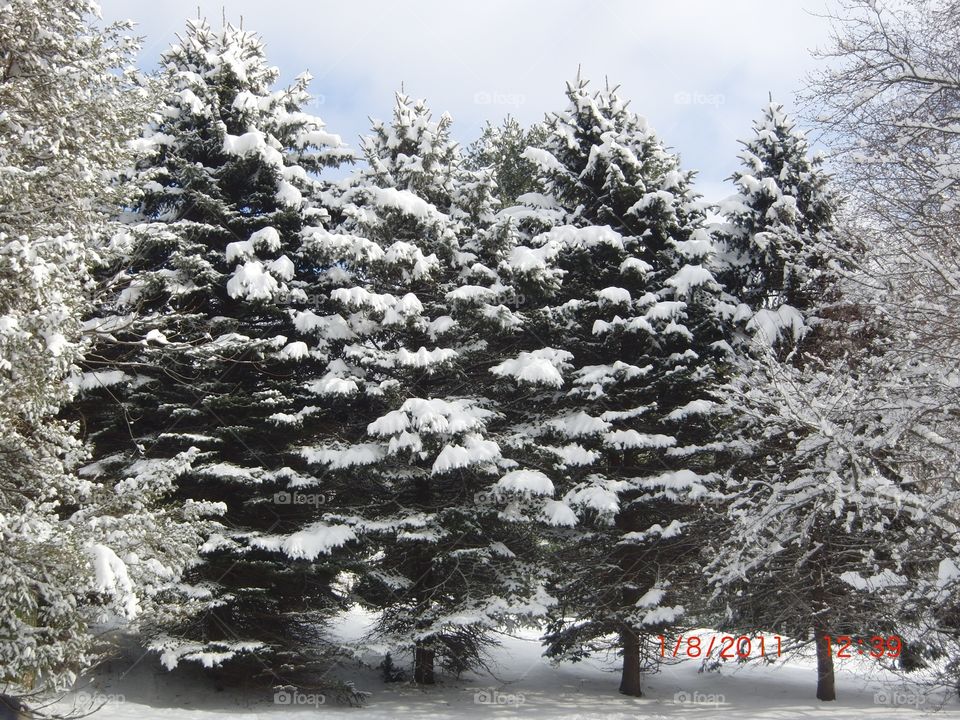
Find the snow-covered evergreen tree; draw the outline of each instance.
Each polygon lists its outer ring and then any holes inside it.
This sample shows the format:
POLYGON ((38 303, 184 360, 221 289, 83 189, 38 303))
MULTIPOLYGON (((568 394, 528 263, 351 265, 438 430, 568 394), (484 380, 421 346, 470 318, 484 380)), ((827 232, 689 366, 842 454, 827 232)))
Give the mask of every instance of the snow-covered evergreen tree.
POLYGON ((509 407, 516 456, 563 497, 542 508, 550 527, 575 527, 555 533, 554 593, 559 600, 546 639, 549 656, 577 660, 603 647, 617 649, 624 655, 621 692, 639 696, 642 667, 655 664, 649 639, 682 622, 685 607, 695 600, 684 583, 701 540, 694 529, 698 505, 712 491, 715 444, 713 390, 728 358, 724 317, 730 312, 707 265, 714 250, 702 205, 691 188, 691 178, 643 119, 630 111, 614 89, 591 93, 580 78, 568 86, 569 109, 548 118, 545 145, 528 149, 524 156, 536 164, 542 191, 521 196, 522 206, 505 210, 531 238, 513 250, 504 270, 529 279, 542 290, 530 292, 524 311, 529 317, 522 350, 491 370, 521 399, 509 407))
MULTIPOLYGON (((931 463, 912 447, 909 428, 917 427, 919 408, 903 401, 888 359, 881 354, 859 356, 851 373, 851 356, 828 360, 806 356, 802 367, 780 362, 770 350, 728 388, 737 419, 734 427, 743 443, 743 453, 728 474, 726 512, 722 521, 730 535, 713 547, 714 561, 708 576, 718 589, 718 604, 726 609, 725 629, 742 632, 774 632, 796 641, 796 646, 815 642, 818 660, 817 699, 835 700, 833 661, 841 635, 868 643, 873 636, 911 636, 909 615, 916 617, 916 559, 930 560, 930 553, 917 550, 936 536, 932 509, 941 503, 923 492, 922 469, 931 463)), ((863 352, 863 346, 851 343, 852 352, 863 352)))
POLYGON ((311 386, 326 406, 339 409, 343 422, 334 433, 304 449, 304 454, 347 501, 330 520, 348 522, 367 543, 368 565, 356 580, 357 592, 379 613, 378 638, 414 655, 414 680, 420 683, 434 683, 436 664, 455 673, 477 663, 494 627, 512 616, 541 613, 543 601, 537 594, 538 568, 524 559, 534 547, 527 524, 502 519, 493 503, 477 502, 510 467, 497 442, 498 400, 487 395, 491 348, 512 335, 519 318, 500 301, 513 292, 499 282, 495 267, 500 246, 486 240, 495 205, 489 172, 466 170, 458 146, 451 140, 449 115, 434 121, 426 104, 399 94, 391 122, 376 122, 362 146, 369 166, 347 180, 337 194, 339 220, 334 230, 307 230, 304 249, 318 269, 316 293, 336 306, 332 314, 305 313, 297 320, 316 334, 316 352, 327 359, 327 372, 311 386))
POLYGON ((747 326, 757 343, 745 346, 741 373, 726 390, 740 453, 726 475, 725 536, 717 543, 710 573, 731 629, 776 632, 802 643, 817 643, 819 700, 835 700, 833 658, 838 636, 896 635, 895 607, 888 594, 899 594, 910 581, 911 536, 924 521, 923 499, 914 474, 924 463, 904 444, 916 410, 897 397, 899 382, 887 356, 883 327, 852 295, 840 261, 847 244, 833 225, 839 202, 820 163, 810 159, 807 141, 778 106, 771 102, 740 157, 745 167, 732 176, 739 192, 722 205, 729 218, 725 279, 749 306, 747 326))
POLYGON ((546 137, 543 125, 537 124, 525 129, 516 118, 508 115, 498 127, 488 122, 484 127, 481 136, 468 147, 466 155, 466 163, 473 169, 490 168, 496 181, 498 198, 502 206, 513 206, 520 196, 536 190, 536 168, 532 162, 524 158, 523 154, 528 146, 538 147, 546 137))
POLYGON ((101 295, 89 327, 99 335, 96 355, 88 358, 83 410, 97 461, 87 469, 94 477, 123 479, 141 465, 185 456, 191 459, 177 480, 178 496, 206 507, 222 507, 223 519, 201 548, 202 558, 178 592, 193 601, 187 618, 173 616, 149 630, 148 641, 169 668, 186 659, 211 667, 235 658, 233 666, 278 679, 277 670, 304 671, 324 652, 323 620, 339 603, 332 585, 342 566, 321 558, 352 539, 348 528, 329 528, 319 520, 318 495, 295 494, 296 488, 313 483, 296 449, 306 438, 328 433, 323 408, 304 404, 304 384, 318 372, 291 307, 311 302, 302 288, 313 267, 300 267, 300 232, 328 215, 313 199, 323 190, 317 173, 352 156, 337 136, 328 133, 319 119, 304 112, 309 76, 301 74, 290 87, 274 91, 279 71, 267 64, 262 43, 255 34, 229 25, 215 32, 204 21, 192 21, 179 42, 163 55, 164 105, 147 128, 143 143, 152 153, 134 172, 140 195, 104 255, 101 295))
POLYGON ((99 645, 90 624, 110 616, 152 619, 165 612, 156 594, 183 570, 200 538, 202 509, 166 502, 172 491, 170 480, 190 458, 178 457, 163 465, 139 466, 121 483, 101 482, 78 475, 77 466, 87 458, 75 423, 59 413, 76 391, 85 349, 82 320, 91 281, 87 271, 109 216, 126 196, 127 186, 112 179, 135 159, 134 139, 149 110, 149 95, 131 70, 136 43, 127 36, 128 23, 105 27, 97 21, 98 6, 85 0, 13 0, 0 6, 0 410, 0 683, 12 690, 65 685, 95 660, 99 645))
POLYGON ((830 294, 835 293, 838 274, 837 249, 838 238, 833 228, 839 200, 831 187, 820 157, 810 155, 807 141, 777 103, 771 101, 763 110, 762 118, 754 123, 753 136, 742 143, 744 150, 738 155, 743 166, 731 178, 738 192, 721 203, 720 209, 728 222, 722 235, 719 276, 728 291, 751 309, 748 326, 753 335, 762 334, 767 344, 795 343, 816 319, 812 309, 827 309, 830 294))

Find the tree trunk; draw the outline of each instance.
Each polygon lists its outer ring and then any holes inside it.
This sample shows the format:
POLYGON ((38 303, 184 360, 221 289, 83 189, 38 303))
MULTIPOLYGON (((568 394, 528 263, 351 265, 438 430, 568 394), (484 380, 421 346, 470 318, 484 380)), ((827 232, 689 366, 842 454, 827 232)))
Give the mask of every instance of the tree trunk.
POLYGON ((822 701, 836 701, 834 667, 832 648, 825 638, 828 633, 825 628, 815 628, 815 636, 817 660, 817 670, 818 676, 816 698, 822 701))
POLYGON ((434 669, 434 657, 435 653, 433 649, 422 646, 418 644, 415 649, 414 672, 414 680, 417 684, 430 685, 435 684, 434 669))
POLYGON ((626 695, 638 697, 642 696, 641 686, 640 659, 640 640, 638 634, 631 628, 626 628, 620 632, 621 643, 623 654, 623 661, 621 682, 619 692, 626 695))
MULTIPOLYGON (((417 601, 417 617, 425 617, 429 602, 432 583, 432 558, 428 557, 424 548, 414 548, 415 556, 416 578, 411 594, 417 601)), ((415 643, 414 672, 414 682, 421 685, 433 685, 435 681, 434 669, 435 651, 420 640, 415 643)), ((427 508, 432 506, 432 485, 420 477, 416 486, 416 500, 419 508, 427 508)), ((420 632, 429 626, 429 622, 420 621, 415 628, 420 632)))

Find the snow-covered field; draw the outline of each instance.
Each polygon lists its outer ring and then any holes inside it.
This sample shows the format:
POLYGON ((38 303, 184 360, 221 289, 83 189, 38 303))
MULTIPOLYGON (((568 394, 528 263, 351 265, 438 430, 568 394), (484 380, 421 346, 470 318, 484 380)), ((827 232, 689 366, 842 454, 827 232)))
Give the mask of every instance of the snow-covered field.
MULTIPOLYGON (((273 693, 220 693, 191 673, 166 674, 146 660, 132 668, 117 666, 77 696, 69 696, 45 711, 78 711, 91 708, 90 699, 106 703, 93 717, 99 720, 202 720, 231 717, 255 718, 315 718, 321 715, 361 720, 465 718, 544 718, 564 720, 595 718, 622 720, 735 717, 739 720, 791 720, 795 718, 960 718, 959 702, 910 686, 866 659, 838 660, 837 682, 839 702, 822 704, 814 699, 815 665, 812 657, 795 658, 774 666, 756 661, 741 666, 729 661, 717 672, 699 672, 702 663, 693 659, 665 666, 660 673, 645 680, 644 699, 619 696, 616 663, 596 660, 553 667, 543 657, 534 630, 502 639, 502 646, 495 650, 489 674, 447 679, 425 691, 406 683, 383 684, 378 671, 349 668, 350 677, 361 678, 356 687, 371 693, 363 708, 350 707, 302 693, 274 698, 273 693)), ((361 631, 365 617, 355 612, 344 620, 349 633, 361 631)))

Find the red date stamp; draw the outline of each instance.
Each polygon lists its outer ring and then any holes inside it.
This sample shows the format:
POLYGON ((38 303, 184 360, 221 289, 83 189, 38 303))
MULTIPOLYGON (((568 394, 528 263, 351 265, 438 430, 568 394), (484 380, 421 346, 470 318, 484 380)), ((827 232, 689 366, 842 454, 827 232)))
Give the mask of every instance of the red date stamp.
POLYGON ((677 636, 676 643, 668 643, 666 636, 658 636, 661 657, 685 657, 692 658, 745 659, 752 656, 759 657, 768 656, 768 649, 771 656, 781 657, 782 651, 781 636, 752 636, 712 635, 708 638, 695 635, 677 636))
POLYGON ((896 635, 883 636, 877 635, 866 637, 857 637, 846 635, 832 636, 827 634, 823 637, 829 653, 840 659, 847 659, 857 656, 868 656, 877 659, 885 657, 890 658, 900 657, 903 647, 902 639, 896 635))

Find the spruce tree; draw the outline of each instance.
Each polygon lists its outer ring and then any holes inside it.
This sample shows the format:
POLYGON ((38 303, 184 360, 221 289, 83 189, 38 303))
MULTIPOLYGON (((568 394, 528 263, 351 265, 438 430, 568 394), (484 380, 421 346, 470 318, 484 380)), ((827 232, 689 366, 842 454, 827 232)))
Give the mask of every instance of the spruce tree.
POLYGON ((715 387, 727 362, 726 317, 731 311, 708 267, 713 250, 702 205, 691 187, 691 179, 642 118, 631 112, 613 88, 592 94, 579 78, 567 88, 569 108, 548 118, 544 146, 526 150, 525 157, 536 164, 541 191, 524 196, 525 205, 512 211, 520 230, 530 235, 528 244, 517 246, 507 264, 519 276, 527 275, 543 289, 527 307, 527 348, 491 370, 525 398, 509 409, 518 457, 557 489, 558 498, 543 509, 561 531, 549 533, 556 551, 551 588, 557 600, 545 640, 549 656, 577 661, 603 647, 614 647, 624 656, 620 692, 640 696, 641 670, 656 665, 651 638, 682 624, 685 607, 696 600, 696 583, 690 583, 700 542, 695 529, 699 505, 711 492, 717 444, 713 420, 715 387))
POLYGON ((192 461, 176 481, 179 498, 223 509, 219 525, 208 537, 180 595, 192 599, 191 614, 150 628, 146 638, 168 668, 186 659, 212 668, 232 659, 233 671, 299 685, 295 673, 312 670, 327 656, 324 619, 342 603, 333 584, 344 566, 329 555, 352 539, 350 528, 329 527, 320 518, 319 495, 297 490, 315 484, 297 450, 305 438, 326 431, 323 408, 305 405, 305 383, 317 373, 307 342, 310 338, 294 320, 294 307, 311 302, 302 288, 312 268, 300 266, 301 230, 328 216, 316 199, 324 189, 318 173, 352 157, 338 137, 327 132, 319 119, 304 112, 309 75, 300 75, 290 87, 274 90, 279 71, 267 64, 263 45, 255 34, 229 25, 216 32, 203 21, 191 21, 179 43, 163 54, 164 104, 146 130, 143 142, 153 153, 134 170, 140 198, 126 214, 100 269, 101 291, 92 325, 100 335, 96 356, 88 359, 92 377, 83 406, 100 476, 122 478, 139 464, 190 454, 192 461))
POLYGON ((716 546, 710 574, 730 630, 776 632, 799 643, 815 642, 818 661, 817 699, 835 700, 833 658, 843 635, 867 642, 875 635, 896 635, 895 606, 890 604, 890 590, 899 595, 910 573, 910 536, 923 520, 922 499, 910 477, 919 465, 907 450, 900 428, 911 425, 909 403, 898 407, 882 327, 850 296, 841 261, 848 244, 833 224, 840 203, 827 174, 809 154, 808 143, 777 104, 769 104, 740 157, 744 167, 732 176, 739 193, 722 204, 729 217, 724 277, 750 309, 739 314, 756 343, 744 343, 741 370, 726 392, 732 419, 730 429, 740 450, 726 474, 724 521, 729 531, 716 546))
POLYGON ((837 193, 831 189, 820 156, 810 156, 807 141, 779 105, 771 101, 764 109, 762 118, 754 124, 753 136, 744 143, 739 158, 743 166, 731 176, 738 193, 721 203, 720 210, 728 221, 721 235, 720 278, 729 292, 750 308, 749 332, 762 335, 767 344, 795 343, 811 324, 816 324, 814 309, 827 307, 837 288, 839 236, 833 230, 838 204, 837 193))
POLYGON ((513 292, 498 282, 496 266, 502 247, 486 238, 495 205, 488 172, 466 170, 459 148, 451 139, 449 115, 434 121, 426 104, 399 94, 391 122, 376 122, 362 145, 368 166, 347 180, 336 194, 334 231, 315 230, 304 245, 318 270, 316 295, 332 301, 336 312, 322 317, 310 312, 300 319, 316 333, 316 352, 327 359, 327 372, 316 381, 316 392, 344 418, 337 431, 304 449, 304 454, 350 502, 334 520, 349 523, 363 540, 368 564, 356 579, 356 591, 378 615, 377 640, 413 654, 415 682, 433 684, 437 665, 455 674, 480 663, 492 629, 514 617, 542 612, 537 586, 538 569, 525 560, 532 548, 528 523, 509 522, 488 499, 493 484, 511 468, 497 441, 499 399, 488 396, 491 338, 511 336, 518 319, 500 300, 513 292))
POLYGON ((533 163, 522 156, 526 148, 539 146, 545 138, 545 130, 539 123, 525 129, 513 116, 508 115, 498 127, 488 122, 484 127, 480 137, 467 148, 466 164, 473 169, 491 168, 496 179, 496 193, 502 207, 514 206, 522 195, 536 191, 536 169, 533 163))

